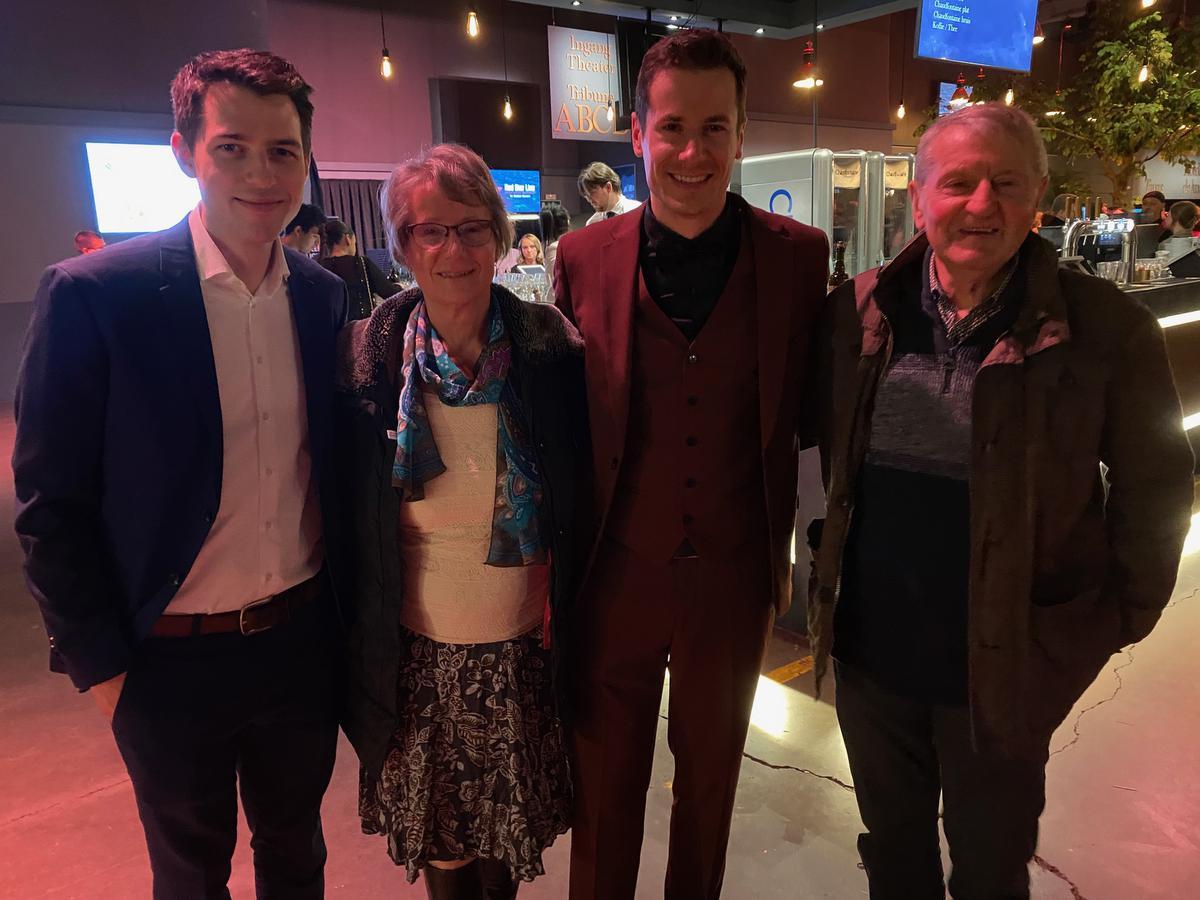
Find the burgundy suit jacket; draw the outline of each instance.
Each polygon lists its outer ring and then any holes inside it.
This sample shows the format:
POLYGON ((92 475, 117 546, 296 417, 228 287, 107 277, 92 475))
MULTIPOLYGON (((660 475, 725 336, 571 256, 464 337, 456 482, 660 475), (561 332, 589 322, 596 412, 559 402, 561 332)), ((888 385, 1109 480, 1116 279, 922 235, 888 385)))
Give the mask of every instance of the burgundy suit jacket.
MULTIPOLYGON (((815 443, 815 425, 803 420, 810 402, 812 346, 826 294, 829 246, 823 232, 785 217, 756 209, 734 194, 733 199, 747 214, 756 268, 759 383, 760 446, 747 445, 747 452, 760 451, 764 468, 764 497, 768 515, 773 601, 780 616, 791 600, 790 546, 797 503, 798 449, 815 443)), ((558 305, 584 337, 587 390, 598 503, 591 559, 602 536, 625 448, 629 409, 634 310, 638 291, 638 258, 643 207, 563 236, 558 245, 554 282, 558 305)), ((734 348, 730 349, 730 365, 738 358, 734 348)), ((731 534, 731 546, 741 543, 731 534)))

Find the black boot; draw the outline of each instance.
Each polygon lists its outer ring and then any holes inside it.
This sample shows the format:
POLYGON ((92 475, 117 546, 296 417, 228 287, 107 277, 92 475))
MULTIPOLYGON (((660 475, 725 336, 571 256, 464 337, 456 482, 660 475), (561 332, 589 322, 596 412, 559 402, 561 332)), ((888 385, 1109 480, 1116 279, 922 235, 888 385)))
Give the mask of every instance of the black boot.
POLYGON ((481 900, 483 888, 481 884, 480 867, 477 859, 466 865, 452 869, 443 869, 428 865, 421 868, 429 900, 481 900))
POLYGON ((480 859, 479 863, 483 891, 481 900, 512 900, 516 897, 519 884, 512 876, 511 871, 503 861, 488 859, 480 859))

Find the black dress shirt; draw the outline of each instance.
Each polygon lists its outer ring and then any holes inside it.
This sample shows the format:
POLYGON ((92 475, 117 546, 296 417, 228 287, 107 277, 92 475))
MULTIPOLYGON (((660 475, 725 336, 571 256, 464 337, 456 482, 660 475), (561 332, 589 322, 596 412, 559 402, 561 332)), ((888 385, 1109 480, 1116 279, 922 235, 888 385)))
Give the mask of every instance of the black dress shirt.
POLYGON ((656 303, 691 343, 695 339, 715 307, 733 270, 739 254, 742 226, 739 208, 728 197, 725 208, 711 227, 693 239, 684 238, 657 220, 649 203, 645 204, 639 253, 639 265, 649 293, 656 303))

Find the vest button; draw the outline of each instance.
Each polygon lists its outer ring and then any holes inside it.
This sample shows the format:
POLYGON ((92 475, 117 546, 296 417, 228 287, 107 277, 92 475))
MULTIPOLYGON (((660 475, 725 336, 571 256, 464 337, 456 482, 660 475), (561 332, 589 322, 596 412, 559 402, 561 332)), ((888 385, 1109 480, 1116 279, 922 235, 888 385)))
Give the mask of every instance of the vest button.
POLYGON ((693 447, 697 446, 699 442, 697 438, 693 436, 688 436, 685 442, 688 447, 693 447))
POLYGON ((698 363, 698 355, 692 352, 687 358, 687 362, 690 364, 694 364, 698 363))

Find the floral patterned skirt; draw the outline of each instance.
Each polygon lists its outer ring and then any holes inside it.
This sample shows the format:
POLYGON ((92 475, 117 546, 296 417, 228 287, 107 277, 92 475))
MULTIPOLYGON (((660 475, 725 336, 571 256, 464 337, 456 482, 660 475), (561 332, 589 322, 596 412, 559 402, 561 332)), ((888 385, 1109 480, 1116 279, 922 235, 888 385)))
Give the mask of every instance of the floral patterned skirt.
POLYGON ((446 644, 406 631, 406 658, 402 660, 399 682, 400 728, 394 736, 378 782, 360 770, 360 815, 364 832, 386 835, 391 860, 405 866, 410 884, 428 861, 476 857, 506 862, 515 879, 530 880, 544 873, 541 852, 569 827, 572 798, 571 778, 563 730, 555 710, 550 653, 542 648, 540 630, 506 641, 476 644, 446 644))

